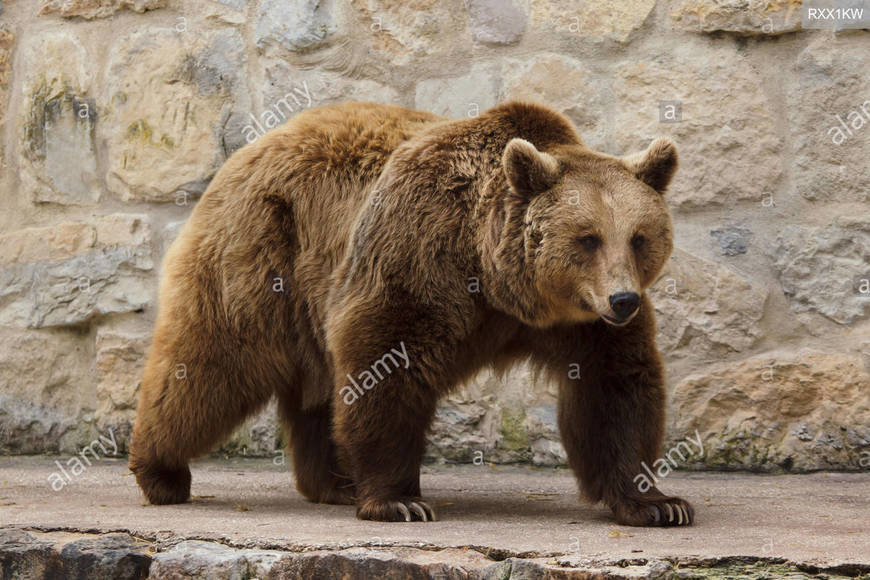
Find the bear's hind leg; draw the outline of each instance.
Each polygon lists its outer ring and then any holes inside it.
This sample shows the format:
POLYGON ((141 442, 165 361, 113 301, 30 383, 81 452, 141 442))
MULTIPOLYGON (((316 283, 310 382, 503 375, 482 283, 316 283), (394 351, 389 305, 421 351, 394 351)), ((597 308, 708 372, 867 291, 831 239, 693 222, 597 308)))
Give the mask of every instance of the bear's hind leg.
POLYGON ((285 432, 289 433, 297 490, 304 496, 315 503, 342 504, 355 504, 355 487, 352 479, 343 473, 339 465, 336 448, 332 436, 332 416, 331 407, 328 403, 303 411, 295 410, 290 401, 280 400, 280 411, 285 427, 285 432))
MULTIPOLYGON (((215 352, 197 357, 188 351, 183 357, 169 358, 159 352, 155 341, 154 351, 149 359, 143 379, 130 451, 129 466, 148 501, 153 504, 171 504, 186 502, 190 497, 191 476, 188 464, 190 460, 206 453, 228 436, 247 417, 265 404, 272 393, 245 383, 236 375, 229 372, 231 355, 215 352)), ((206 344, 206 350, 217 350, 206 344)))

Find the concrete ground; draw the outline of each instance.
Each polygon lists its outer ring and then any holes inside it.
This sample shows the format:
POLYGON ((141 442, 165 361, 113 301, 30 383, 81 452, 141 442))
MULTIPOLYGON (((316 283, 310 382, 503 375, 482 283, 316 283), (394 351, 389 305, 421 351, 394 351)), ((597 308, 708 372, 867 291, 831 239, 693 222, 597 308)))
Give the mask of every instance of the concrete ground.
POLYGON ((422 479, 424 495, 437 510, 440 521, 431 523, 380 523, 355 520, 353 506, 312 505, 295 492, 290 471, 263 459, 209 460, 193 464, 193 502, 174 506, 147 506, 123 460, 106 459, 95 463, 55 492, 48 483, 65 457, 0 457, 0 579, 11 570, 37 577, 52 566, 71 571, 69 555, 127 549, 140 556, 143 567, 128 577, 221 577, 223 568, 243 571, 239 577, 371 577, 374 565, 396 577, 807 577, 870 576, 870 474, 826 473, 772 476, 730 473, 674 473, 660 485, 665 492, 682 496, 695 504, 696 524, 688 528, 634 528, 617 525, 606 508, 578 503, 575 483, 570 471, 496 466, 426 467, 422 479), (46 557, 40 568, 25 569, 35 552, 27 545, 37 545, 46 557), (120 532, 106 541, 108 532, 120 532))

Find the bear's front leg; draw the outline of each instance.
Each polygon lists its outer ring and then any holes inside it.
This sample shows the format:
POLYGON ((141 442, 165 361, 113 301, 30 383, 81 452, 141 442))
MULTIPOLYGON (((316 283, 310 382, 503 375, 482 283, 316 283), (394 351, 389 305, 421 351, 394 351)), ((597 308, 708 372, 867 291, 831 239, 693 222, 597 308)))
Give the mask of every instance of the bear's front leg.
POLYGON ((654 320, 648 298, 635 320, 624 328, 611 327, 600 321, 584 327, 582 331, 563 334, 561 348, 572 354, 561 360, 568 363, 561 373, 559 409, 559 425, 563 443, 572 467, 586 496, 593 501, 603 501, 612 509, 619 523, 638 526, 663 526, 690 525, 694 519, 693 507, 685 500, 662 493, 646 479, 648 473, 643 464, 651 468, 661 455, 665 424, 665 391, 662 365, 654 340, 654 320))
POLYGON ((352 326, 357 340, 345 348, 335 350, 336 383, 334 397, 334 434, 341 461, 350 471, 356 486, 357 518, 384 521, 435 521, 435 511, 421 499, 420 482, 420 468, 425 448, 427 430, 433 418, 438 398, 438 391, 433 383, 438 375, 438 356, 410 333, 382 336, 356 324, 352 326))

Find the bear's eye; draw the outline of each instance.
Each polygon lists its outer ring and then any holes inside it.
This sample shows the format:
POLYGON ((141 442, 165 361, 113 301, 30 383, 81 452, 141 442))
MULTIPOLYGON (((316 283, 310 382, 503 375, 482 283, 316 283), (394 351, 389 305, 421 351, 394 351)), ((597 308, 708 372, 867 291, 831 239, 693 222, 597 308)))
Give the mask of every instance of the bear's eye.
POLYGON ((631 243, 632 247, 636 252, 642 249, 646 242, 646 238, 642 235, 638 234, 632 238, 631 243))
POLYGON ((591 235, 586 235, 579 238, 579 242, 585 250, 590 252, 594 251, 600 247, 602 242, 599 236, 589 234, 591 235))

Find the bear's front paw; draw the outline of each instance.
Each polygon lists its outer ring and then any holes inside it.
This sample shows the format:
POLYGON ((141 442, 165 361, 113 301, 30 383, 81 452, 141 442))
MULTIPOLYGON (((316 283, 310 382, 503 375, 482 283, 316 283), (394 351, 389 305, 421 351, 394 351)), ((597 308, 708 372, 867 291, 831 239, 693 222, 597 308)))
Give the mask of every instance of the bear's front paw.
POLYGON ((651 498, 626 498, 612 508, 617 520, 621 524, 635 526, 684 526, 691 525, 694 520, 694 510, 689 502, 677 497, 660 496, 651 498))
POLYGON ((419 498, 404 498, 396 500, 366 500, 361 502, 357 510, 358 519, 395 522, 428 521, 436 521, 436 516, 434 510, 419 498))

